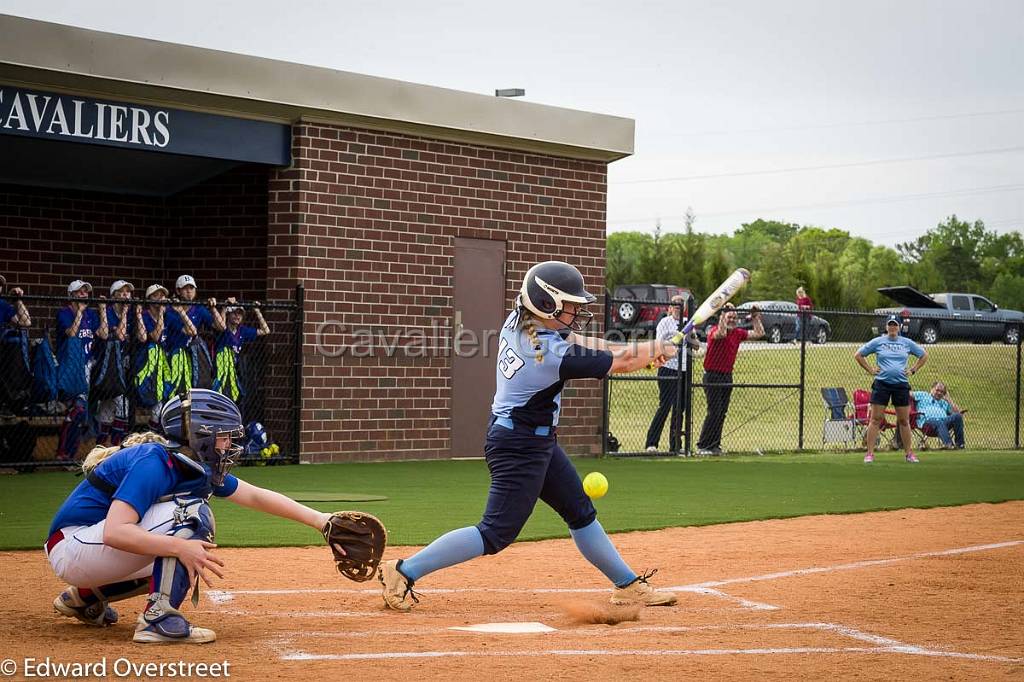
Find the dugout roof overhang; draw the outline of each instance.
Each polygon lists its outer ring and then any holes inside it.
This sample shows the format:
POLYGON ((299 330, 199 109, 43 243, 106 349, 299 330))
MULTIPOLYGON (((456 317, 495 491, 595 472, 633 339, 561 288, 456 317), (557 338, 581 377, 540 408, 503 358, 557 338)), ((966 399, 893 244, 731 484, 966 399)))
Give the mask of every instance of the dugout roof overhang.
MULTIPOLYGON (((130 191, 145 194, 168 194, 245 161, 282 166, 280 128, 302 121, 330 123, 580 159, 610 162, 633 154, 634 120, 262 58, 98 31, 0 14, 0 86, 41 103, 44 96, 64 97, 69 120, 73 110, 109 112, 108 106, 129 105, 124 124, 130 128, 132 114, 151 123, 163 107, 202 119, 212 126, 180 150, 122 143, 37 135, 0 123, 0 155, 13 163, 0 164, 0 181, 130 191), (244 149, 240 142, 258 137, 249 129, 231 132, 236 144, 223 144, 225 152, 217 155, 205 143, 222 141, 223 122, 247 121, 263 128, 268 137, 260 150, 244 149)), ((28 100, 23 100, 22 116, 30 119, 28 100)), ((68 120, 63 130, 73 133, 75 122, 68 120)), ((48 118, 50 132, 63 129, 48 118)), ((8 108, 14 97, 7 91, 8 108)))

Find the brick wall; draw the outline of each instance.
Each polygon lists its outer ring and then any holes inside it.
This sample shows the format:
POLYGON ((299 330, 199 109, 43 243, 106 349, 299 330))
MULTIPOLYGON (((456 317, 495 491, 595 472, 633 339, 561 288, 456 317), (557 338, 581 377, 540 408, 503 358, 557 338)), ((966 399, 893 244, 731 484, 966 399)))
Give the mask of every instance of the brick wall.
MULTIPOLYGON (((305 282, 307 306, 304 363, 303 455, 311 460, 448 457, 450 359, 443 349, 422 357, 388 356, 378 347, 366 358, 328 357, 314 346, 316 330, 328 320, 346 327, 323 338, 328 349, 354 340, 350 330, 375 325, 388 335, 408 325, 430 329, 432 321, 446 324, 428 340, 431 346, 443 346, 452 315, 454 238, 461 237, 506 241, 507 260, 506 305, 510 307, 525 271, 536 261, 558 258, 577 264, 593 291, 602 291, 605 229, 606 165, 405 136, 308 124, 294 126, 293 167, 273 173, 269 185, 268 290, 281 296, 299 281, 305 282)), ((600 442, 600 383, 579 382, 566 391, 560 440, 569 452, 596 452, 600 442)))

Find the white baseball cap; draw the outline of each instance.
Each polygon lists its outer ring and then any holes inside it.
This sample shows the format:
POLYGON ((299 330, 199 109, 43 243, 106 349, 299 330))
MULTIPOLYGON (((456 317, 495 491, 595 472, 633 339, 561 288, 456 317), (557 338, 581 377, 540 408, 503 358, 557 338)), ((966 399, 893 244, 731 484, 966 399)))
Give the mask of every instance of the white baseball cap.
POLYGON ((169 295, 168 289, 159 284, 152 284, 147 288, 145 294, 147 299, 148 298, 158 291, 163 291, 165 296, 169 295))
POLYGON ((189 285, 197 287, 196 281, 193 276, 189 275, 182 275, 176 280, 175 287, 176 289, 180 289, 184 287, 189 285))
POLYGON ((229 306, 225 308, 225 314, 236 312, 244 313, 244 310, 242 306, 235 305, 233 306, 229 306))
POLYGON ((134 292, 135 288, 133 284, 125 280, 116 280, 110 287, 109 291, 110 295, 114 294, 118 291, 127 286, 131 292, 134 292))
POLYGON ((93 289, 92 285, 85 281, 81 280, 73 280, 68 286, 67 291, 69 295, 85 287, 90 294, 93 289))

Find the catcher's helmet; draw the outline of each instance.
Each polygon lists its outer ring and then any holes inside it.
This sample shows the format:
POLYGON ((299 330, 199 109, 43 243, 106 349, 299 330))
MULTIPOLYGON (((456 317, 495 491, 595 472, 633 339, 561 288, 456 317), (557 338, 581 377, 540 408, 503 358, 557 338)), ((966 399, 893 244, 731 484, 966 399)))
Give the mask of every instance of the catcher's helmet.
POLYGON ((165 404, 160 414, 160 424, 165 436, 180 445, 188 445, 200 462, 208 465, 212 473, 212 483, 219 486, 223 481, 224 476, 235 462, 242 450, 241 446, 233 442, 226 451, 217 451, 216 442, 219 435, 230 435, 233 441, 242 438, 243 429, 240 411, 233 401, 218 392, 207 389, 191 389, 186 396, 175 396, 165 404))
POLYGON ((547 261, 534 266, 527 272, 522 285, 518 303, 540 319, 557 319, 564 313, 564 303, 569 302, 577 304, 577 309, 568 326, 575 331, 581 331, 593 316, 591 312, 585 310, 584 306, 596 302, 596 297, 585 289, 582 275, 573 265, 559 261, 547 261))

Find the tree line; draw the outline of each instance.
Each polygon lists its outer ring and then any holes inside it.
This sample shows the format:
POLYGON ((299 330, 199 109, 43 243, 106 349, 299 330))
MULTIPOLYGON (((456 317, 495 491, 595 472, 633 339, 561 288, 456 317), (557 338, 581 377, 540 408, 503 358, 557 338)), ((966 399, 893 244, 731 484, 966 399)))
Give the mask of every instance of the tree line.
POLYGON ((879 245, 841 229, 762 220, 743 224, 731 235, 702 234, 693 230, 694 214, 688 210, 685 232, 677 233, 621 231, 608 235, 606 285, 611 292, 619 284, 660 283, 690 287, 699 302, 737 267, 745 267, 752 272, 752 282, 741 294, 741 300, 793 300, 796 286, 804 286, 819 308, 864 310, 893 304, 875 291, 878 287, 910 285, 926 293, 953 291, 983 294, 1003 308, 1024 310, 1024 239, 1018 231, 999 234, 985 228, 983 221, 965 222, 953 215, 917 239, 891 247, 879 245))

